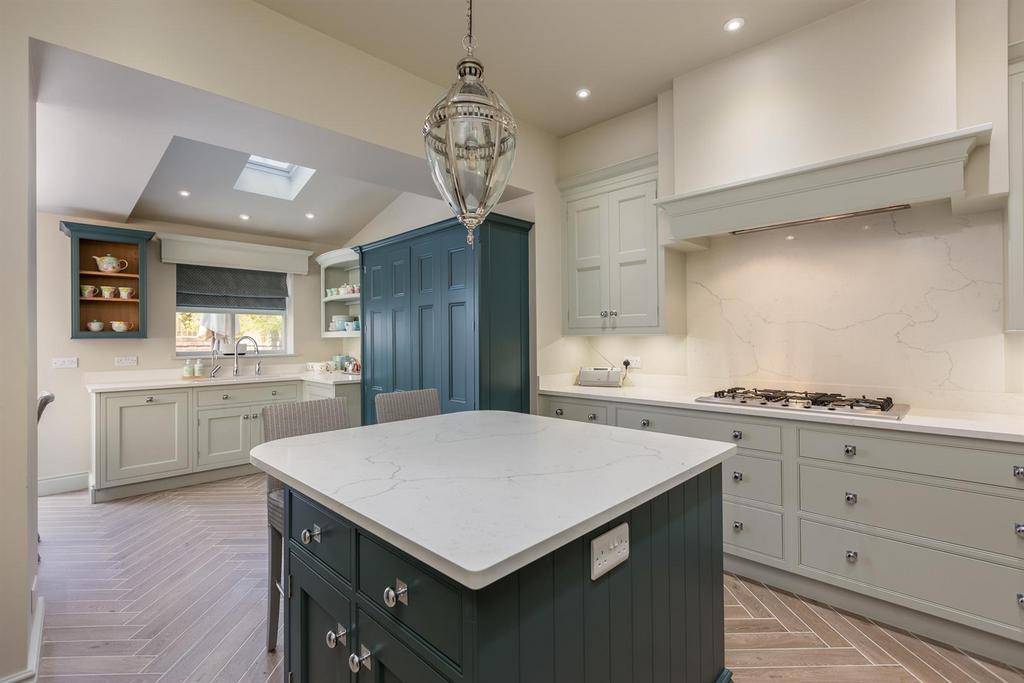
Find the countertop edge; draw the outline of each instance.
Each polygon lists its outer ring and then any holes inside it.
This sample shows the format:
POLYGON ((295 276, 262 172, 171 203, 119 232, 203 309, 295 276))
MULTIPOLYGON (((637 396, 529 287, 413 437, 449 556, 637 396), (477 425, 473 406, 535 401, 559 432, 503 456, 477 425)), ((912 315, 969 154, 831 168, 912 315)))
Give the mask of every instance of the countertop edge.
POLYGON ((471 590, 480 590, 507 576, 623 514, 682 484, 722 463, 736 452, 736 445, 724 444, 720 453, 707 458, 699 464, 617 504, 586 520, 564 530, 500 562, 480 570, 467 569, 431 551, 301 482, 261 460, 256 455, 266 444, 262 444, 251 451, 249 463, 307 497, 420 561, 457 583, 471 590))
MULTIPOLYGON (((1013 444, 1024 444, 1024 433, 1007 432, 959 425, 942 426, 915 422, 913 414, 901 420, 892 420, 837 416, 808 413, 793 414, 784 411, 747 406, 738 409, 727 405, 652 397, 618 396, 586 391, 586 388, 567 389, 553 388, 539 388, 537 394, 542 395, 587 400, 595 400, 658 407, 692 410, 733 415, 762 417, 797 422, 808 422, 838 426, 858 427, 906 433, 915 433, 995 441, 1013 444)), ((1023 415, 1020 422, 1024 423, 1023 415)))
POLYGON ((361 383, 361 377, 353 379, 334 379, 329 376, 306 373, 290 373, 292 374, 249 376, 234 378, 228 377, 209 379, 186 379, 180 378, 117 382, 89 382, 84 385, 88 393, 93 394, 111 393, 127 391, 146 391, 164 389, 185 389, 197 387, 218 387, 276 382, 288 382, 299 381, 331 386, 361 383))

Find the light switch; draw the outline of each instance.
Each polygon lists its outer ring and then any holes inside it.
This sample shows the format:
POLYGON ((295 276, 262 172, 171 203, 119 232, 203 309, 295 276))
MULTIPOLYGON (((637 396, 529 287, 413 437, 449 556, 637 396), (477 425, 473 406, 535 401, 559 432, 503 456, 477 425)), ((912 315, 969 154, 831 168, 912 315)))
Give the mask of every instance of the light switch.
POLYGON ((597 579, 628 559, 629 555, 629 528, 628 523, 624 523, 592 540, 591 545, 591 577, 592 581, 597 579))
POLYGON ((51 359, 51 368, 78 368, 78 357, 71 357, 55 358, 57 357, 51 359))
POLYGON ((120 356, 114 358, 114 367, 119 367, 138 366, 138 356, 120 356))

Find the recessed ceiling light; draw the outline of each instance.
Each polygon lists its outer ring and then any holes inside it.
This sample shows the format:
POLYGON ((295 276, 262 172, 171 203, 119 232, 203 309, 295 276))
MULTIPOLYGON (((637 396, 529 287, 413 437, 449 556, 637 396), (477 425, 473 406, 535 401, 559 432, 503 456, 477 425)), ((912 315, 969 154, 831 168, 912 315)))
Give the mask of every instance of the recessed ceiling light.
POLYGON ((239 214, 239 218, 244 221, 246 221, 250 220, 251 216, 249 214, 241 213, 243 214, 239 214))
POLYGON ((788 235, 784 238, 788 241, 792 241, 796 239, 794 235, 788 235))
POLYGON ((307 219, 313 219, 315 218, 315 214, 311 212, 308 212, 304 214, 307 219))
POLYGON ((581 88, 576 91, 576 96, 580 99, 587 99, 591 95, 591 91, 586 88, 581 88))
POLYGON ((190 191, 186 189, 181 189, 183 190, 179 190, 178 194, 182 197, 188 197, 192 194, 191 193, 190 191))
POLYGON ((723 25, 723 29, 728 32, 733 32, 737 31, 742 28, 745 24, 745 20, 741 17, 737 17, 729 20, 723 25))

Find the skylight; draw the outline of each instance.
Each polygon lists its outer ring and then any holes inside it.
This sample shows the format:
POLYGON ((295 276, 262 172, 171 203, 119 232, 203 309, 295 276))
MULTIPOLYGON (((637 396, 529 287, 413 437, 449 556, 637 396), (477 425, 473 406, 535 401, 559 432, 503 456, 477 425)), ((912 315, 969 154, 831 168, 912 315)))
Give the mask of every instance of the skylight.
POLYGON ((294 200, 314 173, 315 169, 305 167, 291 162, 281 161, 257 155, 250 155, 234 186, 238 190, 286 200, 294 200))

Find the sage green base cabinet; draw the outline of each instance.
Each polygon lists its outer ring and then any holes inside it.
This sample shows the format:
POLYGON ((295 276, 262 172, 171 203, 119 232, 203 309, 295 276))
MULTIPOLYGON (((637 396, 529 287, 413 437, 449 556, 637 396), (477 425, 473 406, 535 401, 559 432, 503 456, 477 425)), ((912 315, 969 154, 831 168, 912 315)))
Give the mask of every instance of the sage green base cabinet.
POLYGON ((100 426, 94 446, 96 450, 96 482, 98 486, 126 484, 158 477, 190 472, 191 462, 190 454, 192 441, 190 391, 164 391, 148 393, 128 393, 105 396, 100 405, 96 421, 100 426))
POLYGON ((1024 445, 1012 443, 872 428, 869 421, 855 427, 766 417, 541 394, 538 411, 543 415, 734 442, 740 450, 722 469, 724 545, 727 569, 892 623, 1017 666, 1024 665, 1024 487, 1024 445))
POLYGON ((330 681, 408 683, 644 683, 726 683, 732 676, 724 667, 724 613, 722 575, 721 467, 715 467, 482 589, 467 589, 289 488, 286 507, 287 549, 285 561, 286 637, 285 667, 290 683, 322 683, 330 681), (594 581, 590 577, 591 539, 626 521, 630 527, 629 560, 594 581))
POLYGON ((360 426, 362 422, 361 400, 362 392, 360 383, 332 384, 303 381, 303 400, 316 400, 332 398, 346 398, 346 412, 350 426, 360 426))

